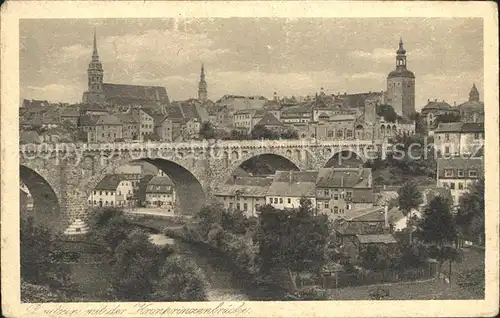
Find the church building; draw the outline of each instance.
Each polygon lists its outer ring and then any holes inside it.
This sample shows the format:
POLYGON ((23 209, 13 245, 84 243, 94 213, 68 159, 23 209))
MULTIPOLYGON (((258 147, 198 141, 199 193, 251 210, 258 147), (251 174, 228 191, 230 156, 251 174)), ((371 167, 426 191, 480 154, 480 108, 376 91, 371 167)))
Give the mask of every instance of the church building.
POLYGON ((169 100, 166 87, 119 84, 103 83, 104 71, 101 63, 99 59, 96 40, 96 34, 94 31, 94 38, 92 58, 87 71, 88 77, 88 90, 83 93, 82 103, 93 103, 102 105, 109 104, 121 106, 150 104, 163 105, 169 105, 169 100))
POLYGON ((400 38, 399 46, 396 57, 396 68, 394 71, 390 72, 387 78, 387 103, 392 106, 397 114, 401 116, 408 117, 415 112, 415 74, 407 69, 406 56, 406 51, 403 47, 403 42, 400 38))

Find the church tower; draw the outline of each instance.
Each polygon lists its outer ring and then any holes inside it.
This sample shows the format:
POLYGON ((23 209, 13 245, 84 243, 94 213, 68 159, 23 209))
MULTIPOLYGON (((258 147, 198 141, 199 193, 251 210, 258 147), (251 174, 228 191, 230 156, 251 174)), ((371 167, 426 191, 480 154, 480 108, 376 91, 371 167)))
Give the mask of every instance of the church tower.
POLYGON ((399 48, 396 53, 396 68, 394 71, 390 72, 387 78, 387 103, 392 106, 398 115, 408 117, 415 112, 415 74, 407 69, 406 52, 403 46, 403 42, 401 37, 399 44, 399 48))
POLYGON ((479 92, 476 87, 474 82, 473 85, 469 94, 469 101, 474 101, 479 102, 480 100, 479 92))
POLYGON ((102 65, 99 59, 96 40, 96 33, 94 29, 93 54, 87 70, 88 80, 88 90, 84 93, 83 98, 83 102, 88 103, 99 103, 104 101, 103 84, 103 70, 102 65))
POLYGON ((205 77, 204 66, 202 63, 201 69, 199 85, 198 96, 199 100, 203 100, 203 101, 207 99, 207 84, 205 80, 205 77))

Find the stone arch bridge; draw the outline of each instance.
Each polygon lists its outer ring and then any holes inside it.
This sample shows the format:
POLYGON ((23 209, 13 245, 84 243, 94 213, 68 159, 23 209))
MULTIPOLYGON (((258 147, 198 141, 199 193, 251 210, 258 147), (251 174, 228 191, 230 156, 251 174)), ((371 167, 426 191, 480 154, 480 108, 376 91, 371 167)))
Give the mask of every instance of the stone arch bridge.
POLYGON ((35 201, 35 211, 39 199, 51 203, 41 213, 51 213, 57 217, 62 228, 66 227, 76 219, 85 220, 88 216, 88 198, 90 193, 105 175, 111 173, 118 167, 133 161, 142 160, 149 162, 165 172, 173 180, 183 213, 189 214, 198 210, 218 186, 230 178, 233 171, 248 160, 258 157, 275 170, 314 170, 322 167, 336 165, 338 160, 356 158, 364 162, 380 150, 383 143, 376 141, 326 141, 281 140, 277 141, 201 141, 181 143, 167 143, 155 142, 133 143, 91 144, 26 144, 20 146, 20 178, 27 185, 35 201))

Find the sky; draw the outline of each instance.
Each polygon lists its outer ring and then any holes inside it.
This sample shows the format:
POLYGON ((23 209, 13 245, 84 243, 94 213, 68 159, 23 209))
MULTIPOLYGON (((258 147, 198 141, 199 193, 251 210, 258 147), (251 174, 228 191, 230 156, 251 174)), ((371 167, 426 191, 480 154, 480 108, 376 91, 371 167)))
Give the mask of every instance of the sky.
POLYGON ((483 98, 483 33, 482 18, 314 18, 292 19, 255 18, 169 19, 42 19, 20 20, 20 98, 49 100, 56 102, 80 102, 87 85, 87 68, 91 58, 94 28, 97 33, 98 50, 104 71, 104 82, 109 83, 165 86, 171 101, 196 97, 201 63, 204 63, 209 98, 215 101, 225 94, 248 95, 261 95, 271 99, 275 91, 280 96, 299 96, 312 95, 323 87, 326 93, 353 93, 385 90, 387 74, 395 68, 395 54, 401 36, 407 53, 407 66, 416 76, 416 109, 421 109, 429 99, 445 100, 452 105, 466 101, 471 87, 474 82, 483 98))

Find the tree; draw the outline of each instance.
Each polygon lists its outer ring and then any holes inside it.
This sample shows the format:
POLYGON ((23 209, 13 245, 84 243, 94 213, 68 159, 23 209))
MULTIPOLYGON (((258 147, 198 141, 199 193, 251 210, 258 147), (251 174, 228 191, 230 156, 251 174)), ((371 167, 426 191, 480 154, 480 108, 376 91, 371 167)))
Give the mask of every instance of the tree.
POLYGON ((418 134, 427 135, 427 131, 424 123, 424 119, 420 113, 418 112, 414 112, 409 116, 410 120, 411 120, 415 122, 415 130, 416 134, 418 134))
POLYGON ((207 285, 205 276, 201 270, 194 262, 180 257, 176 255, 172 255, 166 259, 166 261, 159 271, 159 279, 154 288, 154 294, 153 296, 156 301, 200 301, 207 300, 207 285))
POLYGON ((412 210, 418 208, 422 202, 422 194, 417 188, 416 184, 410 181, 402 185, 398 190, 398 205, 400 209, 407 219, 407 225, 409 228, 410 243, 412 243, 412 234, 413 230, 412 217, 412 210))
POLYGON ((265 125, 257 125, 252 129, 251 134, 252 139, 257 140, 264 139, 271 140, 275 140, 280 138, 280 135, 264 126, 265 125))
POLYGON ((459 200, 459 205, 456 217, 455 218, 457 225, 461 235, 471 239, 476 240, 481 244, 484 244, 485 234, 485 207, 484 203, 485 197, 485 186, 484 179, 481 179, 471 185, 469 192, 464 193, 459 200))
POLYGON ((383 104, 379 105, 377 105, 377 110, 376 108, 377 114, 377 115, 383 117, 385 121, 390 122, 394 122, 397 120, 398 116, 394 109, 391 105, 383 104))
POLYGON ((286 268, 293 278, 293 272, 300 272, 305 270, 316 271, 321 267, 326 260, 326 247, 329 241, 329 224, 326 215, 315 216, 311 203, 308 199, 302 197, 300 207, 296 209, 284 210, 278 210, 269 205, 260 207, 259 212, 259 220, 260 226, 255 236, 255 241, 258 242, 259 250, 259 256, 262 262, 262 268, 267 270, 277 267, 286 268))
POLYGON ((214 225, 218 225, 222 227, 222 217, 224 209, 222 205, 218 204, 212 204, 203 207, 195 216, 195 221, 197 221, 198 230, 203 239, 207 239, 208 234, 214 225))
POLYGON ((113 297, 118 300, 135 301, 146 301, 151 299, 153 291, 154 282, 158 279, 160 267, 172 251, 167 245, 162 247, 155 245, 149 241, 149 235, 142 232, 136 232, 126 239, 122 241, 115 251, 110 283, 110 292, 113 297))
POLYGON ((21 276, 26 282, 41 285, 47 285, 53 288, 64 286, 68 287, 70 283, 70 270, 61 263, 63 257, 61 244, 59 242, 59 237, 58 233, 54 233, 47 227, 35 223, 32 217, 25 219, 21 217, 20 232, 20 254, 21 276))
POLYGON ((453 260, 457 258, 456 255, 451 246, 456 238, 456 226, 451 211, 451 202, 447 199, 440 196, 436 196, 425 206, 422 218, 418 225, 418 231, 422 240, 427 243, 431 243, 432 247, 430 251, 430 255, 438 259, 439 263, 439 273, 441 270, 442 265, 445 260, 453 260))
POLYGON ((201 127, 199 131, 199 136, 203 139, 209 140, 210 139, 215 139, 217 135, 215 128, 211 122, 204 121, 206 122, 203 122, 201 127))

